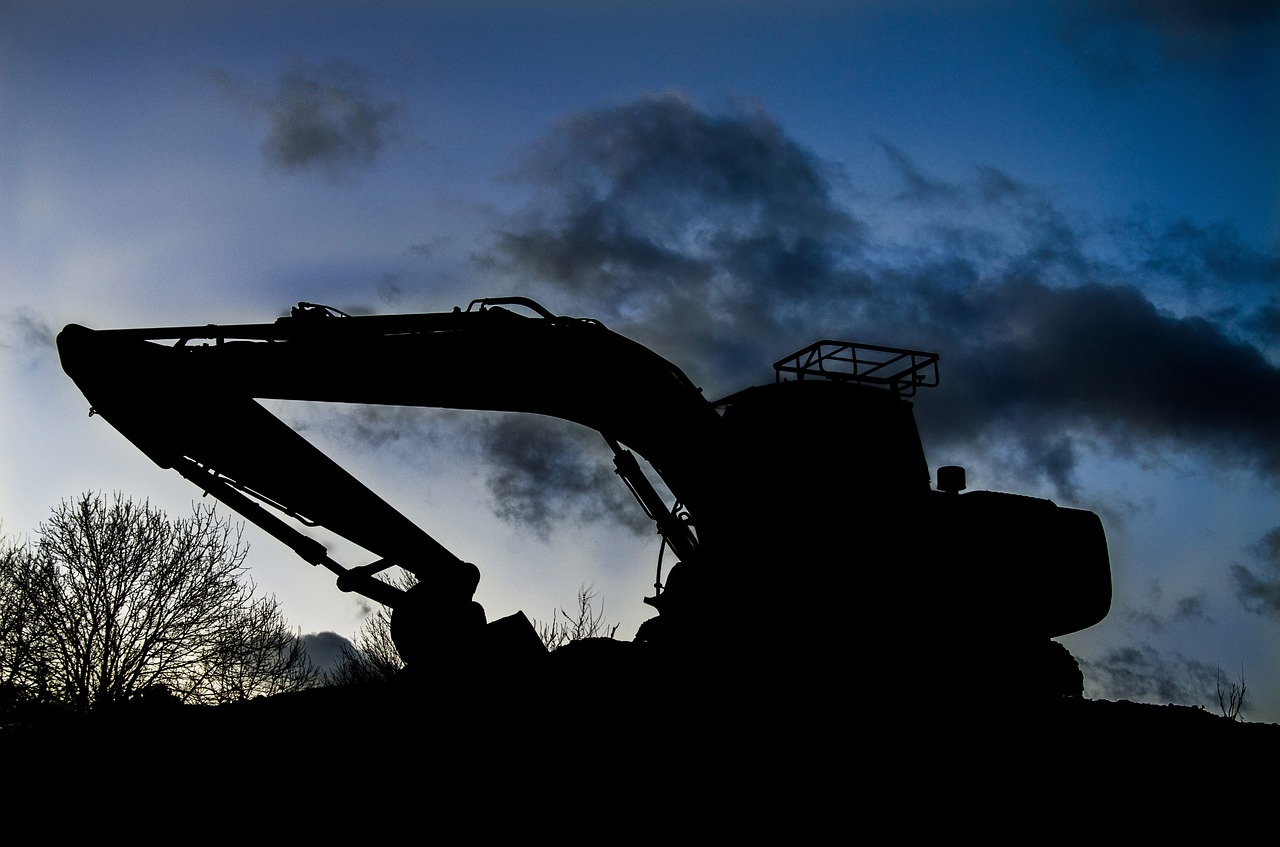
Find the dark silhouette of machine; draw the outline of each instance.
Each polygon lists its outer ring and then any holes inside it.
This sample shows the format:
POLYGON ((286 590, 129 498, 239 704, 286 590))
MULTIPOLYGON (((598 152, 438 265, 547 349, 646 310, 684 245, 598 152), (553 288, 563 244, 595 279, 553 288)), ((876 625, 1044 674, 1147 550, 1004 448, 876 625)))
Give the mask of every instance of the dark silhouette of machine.
MULTIPOLYGON (((353 317, 305 302, 271 324, 96 331, 71 324, 57 338, 63 365, 98 413, 161 467, 173 469, 287 545, 306 561, 337 573, 339 586, 393 607, 393 637, 408 666, 482 662, 529 645, 515 617, 489 623, 473 598, 480 570, 462 561, 256 402, 264 398, 519 412, 556 416, 599 431, 614 453, 616 468, 676 559, 650 603, 658 611, 632 642, 673 662, 713 658, 717 667, 740 662, 794 671, 811 659, 824 668, 872 654, 918 667, 938 664, 934 645, 963 638, 970 654, 987 650, 1039 673, 1036 683, 1067 694, 1079 694, 1079 669, 1045 674, 1044 644, 1103 620, 1112 597, 1105 533, 1097 515, 1028 496, 965 490, 964 469, 941 467, 933 489, 909 397, 938 383, 938 357, 930 352, 821 340, 774 364, 777 381, 708 401, 679 367, 593 320, 556 316, 524 297, 478 300, 449 313, 353 317), (314 525, 336 532, 377 557, 371 564, 344 567, 303 530, 314 525), (376 577, 393 564, 412 572, 420 583, 405 592, 376 577), (661 495, 635 456, 643 457, 676 502, 661 495)), ((945 669, 960 682, 963 663, 952 661, 945 669)))

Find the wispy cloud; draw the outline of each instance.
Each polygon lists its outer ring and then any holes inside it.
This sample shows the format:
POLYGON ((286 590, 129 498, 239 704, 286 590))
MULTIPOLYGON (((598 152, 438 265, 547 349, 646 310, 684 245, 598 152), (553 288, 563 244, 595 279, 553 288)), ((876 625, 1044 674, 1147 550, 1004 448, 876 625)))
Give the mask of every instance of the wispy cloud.
POLYGON ((406 118, 403 105, 396 99, 376 93, 369 74, 357 66, 335 60, 317 67, 296 58, 269 94, 258 92, 222 73, 214 74, 225 90, 256 113, 267 117, 269 131, 261 149, 269 168, 285 172, 320 172, 333 181, 344 182, 371 165, 391 143, 403 138, 406 118))
POLYGON ((53 349, 55 334, 49 323, 29 308, 21 307, 5 315, 3 319, 5 324, 11 329, 11 336, 15 338, 17 343, 30 348, 42 348, 53 349))
POLYGON ((0 351, 12 351, 12 355, 26 366, 33 366, 37 363, 48 362, 56 356, 55 341, 55 332, 48 322, 35 311, 27 307, 20 307, 0 315, 0 351))
POLYGON ((561 521, 592 523, 604 518, 638 533, 654 531, 616 475, 602 440, 592 432, 531 416, 505 416, 492 420, 488 427, 475 433, 489 469, 486 484, 493 500, 497 516, 532 529, 546 540, 554 526, 561 521))
POLYGON ((1231 567, 1231 573, 1238 599, 1248 611, 1280 620, 1280 527, 1277 527, 1257 542, 1252 551, 1258 564, 1255 569, 1235 562, 1231 567))
POLYGON ((1119 610, 1124 619, 1149 633, 1160 633, 1171 627, 1213 622, 1207 611, 1208 603, 1203 591, 1183 596, 1177 599, 1170 605, 1165 604, 1158 584, 1153 586, 1149 603, 1141 608, 1127 606, 1119 610))
POLYGON ((425 413, 410 407, 352 406, 312 413, 290 408, 288 421, 295 430, 392 455, 405 464, 430 462, 430 455, 459 456, 482 473, 495 516, 547 540, 558 526, 606 521, 639 534, 654 530, 616 474, 609 449, 598 434, 575 424, 538 416, 440 410, 425 413))

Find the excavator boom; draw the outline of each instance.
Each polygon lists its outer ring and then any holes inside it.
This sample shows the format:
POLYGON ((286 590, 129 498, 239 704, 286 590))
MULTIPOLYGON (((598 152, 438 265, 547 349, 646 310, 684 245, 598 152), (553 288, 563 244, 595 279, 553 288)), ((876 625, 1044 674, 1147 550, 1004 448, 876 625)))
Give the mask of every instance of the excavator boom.
MULTIPOLYGON (((557 317, 521 297, 474 302, 468 310, 434 314, 352 317, 306 303, 272 324, 170 327, 133 330, 93 330, 71 324, 57 339, 63 366, 91 403, 92 411, 106 419, 161 467, 172 468, 293 548, 305 560, 344 575, 349 570, 331 559, 321 545, 262 505, 271 506, 305 526, 324 526, 380 557, 378 569, 396 563, 445 591, 472 593, 478 574, 257 402, 260 398, 540 413, 571 420, 595 429, 672 469, 668 483, 695 502, 699 497, 698 444, 712 438, 720 419, 676 366, 594 321, 557 317), (504 307, 525 306, 536 312, 529 318, 504 307)), ((384 583, 346 581, 344 587, 362 584, 385 601, 384 583)))

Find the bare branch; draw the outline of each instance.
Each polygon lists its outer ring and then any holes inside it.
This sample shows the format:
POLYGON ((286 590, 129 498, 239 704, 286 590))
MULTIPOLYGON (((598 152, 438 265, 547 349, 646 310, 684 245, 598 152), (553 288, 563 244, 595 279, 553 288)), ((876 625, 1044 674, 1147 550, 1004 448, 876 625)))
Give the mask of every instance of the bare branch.
POLYGON ((284 620, 275 598, 254 598, 254 586, 244 578, 247 550, 238 527, 219 517, 213 509, 196 505, 190 518, 172 520, 146 502, 139 504, 118 494, 109 502, 92 492, 60 504, 38 530, 38 541, 0 550, 4 594, 0 599, 0 680, 36 697, 64 702, 81 711, 128 698, 142 691, 163 688, 191 702, 223 702, 313 685, 317 675, 284 620))
POLYGON ((595 611, 594 607, 597 594, 593 586, 581 586, 577 595, 577 610, 572 614, 563 609, 554 610, 550 622, 545 623, 534 621, 534 625, 547 650, 552 651, 571 642, 591 638, 604 637, 613 638, 619 625, 608 626, 604 621, 604 607, 601 601, 599 613, 595 611))
POLYGON ((1217 695, 1222 715, 1232 721, 1239 721, 1244 710, 1246 690, 1242 665, 1239 681, 1230 683, 1228 689, 1224 690, 1220 667, 1217 670, 1217 695))

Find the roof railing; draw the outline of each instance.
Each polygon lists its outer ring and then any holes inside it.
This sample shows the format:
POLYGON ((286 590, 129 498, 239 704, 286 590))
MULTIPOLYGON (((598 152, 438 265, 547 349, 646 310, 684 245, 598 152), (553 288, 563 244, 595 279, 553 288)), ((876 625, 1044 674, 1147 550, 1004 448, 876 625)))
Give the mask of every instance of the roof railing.
POLYGON ((901 348, 834 340, 820 340, 775 363, 776 381, 781 382, 792 374, 798 381, 810 377, 884 387, 902 396, 913 396, 918 388, 938 386, 938 354, 901 348))

